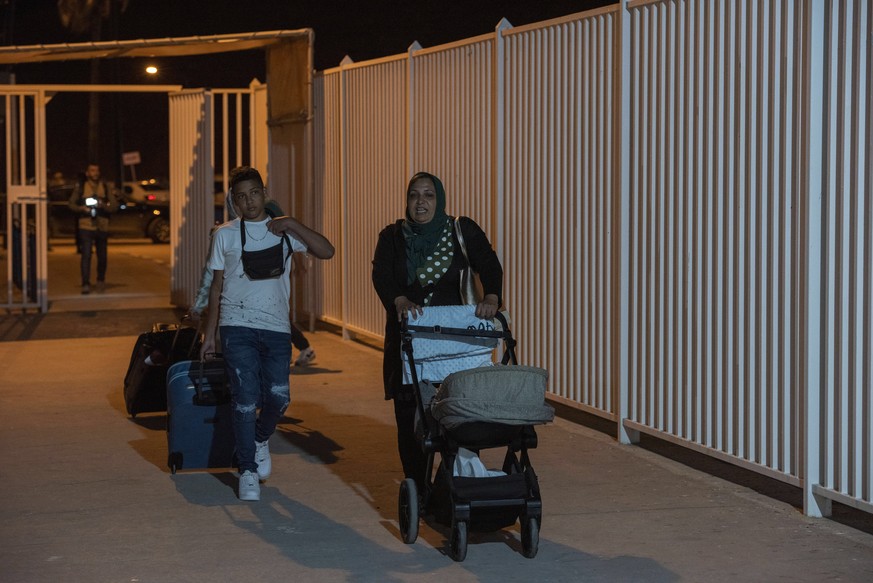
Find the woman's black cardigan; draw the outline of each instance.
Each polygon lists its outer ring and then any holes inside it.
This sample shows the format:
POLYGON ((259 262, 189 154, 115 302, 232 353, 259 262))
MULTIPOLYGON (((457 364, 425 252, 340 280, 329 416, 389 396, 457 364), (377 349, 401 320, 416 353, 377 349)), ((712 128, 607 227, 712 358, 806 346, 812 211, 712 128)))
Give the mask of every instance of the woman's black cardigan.
MULTIPOLYGON (((381 230, 373 259, 372 279, 375 289, 386 310, 386 318, 383 369, 385 399, 392 399, 402 386, 402 376, 400 327, 394 302, 396 297, 404 296, 421 306, 426 293, 418 281, 407 285, 407 268, 406 245, 402 230, 402 219, 381 230)), ((502 304, 503 271, 499 260, 483 230, 471 218, 461 217, 459 222, 472 268, 479 275, 485 294, 495 294, 502 304)), ((461 272, 467 265, 453 229, 454 251, 451 265, 434 286, 430 306, 459 305, 461 301, 459 288, 461 272)))

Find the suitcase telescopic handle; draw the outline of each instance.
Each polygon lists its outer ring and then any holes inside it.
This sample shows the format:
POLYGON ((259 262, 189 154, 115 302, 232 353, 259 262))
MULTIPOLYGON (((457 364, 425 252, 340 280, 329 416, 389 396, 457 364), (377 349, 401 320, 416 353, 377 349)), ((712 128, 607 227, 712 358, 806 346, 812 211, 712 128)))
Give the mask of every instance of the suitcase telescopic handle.
MULTIPOLYGON (((204 369, 205 361, 200 359, 199 366, 198 378, 194 385, 196 395, 194 399, 196 405, 207 406, 214 406, 224 401, 220 401, 215 391, 210 391, 209 394, 204 394, 203 388, 204 382, 204 369)), ((222 357, 222 353, 210 353, 206 356, 210 356, 214 359, 218 359, 222 357)))

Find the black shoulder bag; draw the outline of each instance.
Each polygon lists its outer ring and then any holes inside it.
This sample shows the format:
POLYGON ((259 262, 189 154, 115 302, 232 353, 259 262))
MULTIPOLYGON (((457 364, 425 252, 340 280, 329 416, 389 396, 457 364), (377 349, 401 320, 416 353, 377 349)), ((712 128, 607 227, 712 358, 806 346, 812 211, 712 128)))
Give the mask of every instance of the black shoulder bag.
POLYGON ((285 270, 285 262, 292 252, 291 244, 286 234, 282 233, 282 239, 277 245, 258 251, 245 251, 246 231, 244 221, 240 217, 240 233, 242 253, 241 257, 245 274, 252 280, 260 280, 276 278, 284 274, 285 270), (282 240, 286 243, 288 247, 288 254, 284 257, 282 240))

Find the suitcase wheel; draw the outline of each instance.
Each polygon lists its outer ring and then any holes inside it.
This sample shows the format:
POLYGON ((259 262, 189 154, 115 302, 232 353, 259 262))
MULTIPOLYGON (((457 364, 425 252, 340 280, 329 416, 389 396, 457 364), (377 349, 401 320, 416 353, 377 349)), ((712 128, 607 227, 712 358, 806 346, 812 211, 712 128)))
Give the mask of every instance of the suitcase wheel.
POLYGON ((170 469, 172 474, 176 474, 177 470, 182 468, 182 461, 180 453, 171 453, 168 457, 168 465, 170 469))

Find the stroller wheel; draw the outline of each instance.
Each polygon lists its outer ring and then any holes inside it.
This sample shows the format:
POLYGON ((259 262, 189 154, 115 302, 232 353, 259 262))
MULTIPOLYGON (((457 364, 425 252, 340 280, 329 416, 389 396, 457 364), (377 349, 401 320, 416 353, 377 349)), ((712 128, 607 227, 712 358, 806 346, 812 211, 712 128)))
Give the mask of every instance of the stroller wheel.
POLYGON ((538 550, 539 528, 539 523, 535 517, 527 517, 522 519, 521 528, 522 552, 523 556, 527 558, 534 558, 538 550))
POLYGON ((408 478, 403 480, 400 486, 398 509, 400 530, 405 543, 410 544, 414 543, 417 538, 419 530, 419 504, 416 484, 414 480, 408 478))
POLYGON ((467 522, 458 522, 453 523, 450 544, 450 555, 453 560, 460 562, 465 559, 467 550, 467 522))

